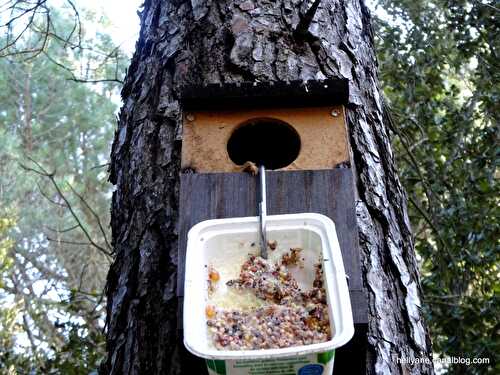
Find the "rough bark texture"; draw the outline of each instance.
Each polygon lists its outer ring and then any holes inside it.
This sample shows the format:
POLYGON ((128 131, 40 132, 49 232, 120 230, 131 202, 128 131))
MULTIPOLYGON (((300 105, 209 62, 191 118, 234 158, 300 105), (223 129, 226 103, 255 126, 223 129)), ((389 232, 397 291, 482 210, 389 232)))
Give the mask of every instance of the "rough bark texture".
POLYGON ((357 183, 357 211, 365 286, 367 290, 370 313, 368 367, 369 374, 431 374, 433 366, 401 364, 395 359, 405 357, 429 357, 430 343, 420 310, 421 294, 404 192, 397 176, 387 130, 384 124, 382 99, 380 95, 369 14, 362 0, 328 0, 318 1, 276 0, 215 1, 207 0, 146 0, 141 17, 141 33, 122 93, 124 102, 112 151, 111 180, 116 186, 112 206, 112 229, 116 259, 110 270, 107 287, 108 305, 107 332, 108 358, 102 366, 102 372, 108 374, 188 374, 186 362, 180 360, 182 350, 177 335, 176 264, 179 173, 181 143, 179 89, 182 84, 245 81, 305 80, 344 77, 350 80, 348 120, 352 161, 357 183))

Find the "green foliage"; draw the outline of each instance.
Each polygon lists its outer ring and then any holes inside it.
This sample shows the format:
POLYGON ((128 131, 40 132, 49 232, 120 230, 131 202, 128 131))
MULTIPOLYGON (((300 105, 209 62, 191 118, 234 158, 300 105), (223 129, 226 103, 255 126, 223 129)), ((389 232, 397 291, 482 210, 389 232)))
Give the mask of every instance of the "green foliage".
MULTIPOLYGON (((91 85, 78 82, 74 79, 101 79, 110 74, 122 76, 126 59, 115 66, 102 61, 103 56, 121 54, 105 33, 91 35, 82 30, 82 42, 94 48, 73 48, 57 38, 51 38, 35 58, 25 59, 23 55, 0 58, 0 101, 3 105, 0 111, 0 199, 3 208, 9 210, 8 228, 0 215, 0 332, 0 374, 88 374, 95 370, 104 353, 103 321, 104 307, 102 292, 110 261, 108 237, 110 187, 107 182, 106 164, 115 121, 117 82, 108 80, 91 85)), ((64 13, 51 9, 51 27, 64 35, 73 25, 64 13)), ((40 36, 35 33, 25 33, 16 48, 21 49, 40 36)), ((81 20, 90 23, 107 22, 80 10, 81 20)))
MULTIPOLYGON (((16 331, 16 317, 19 311, 19 307, 14 303, 8 305, 0 304, 0 370, 10 367, 9 359, 14 345, 14 340, 13 336, 16 331)), ((6 215, 4 214, 0 214, 0 288, 2 288, 5 273, 6 274, 11 270, 13 263, 9 255, 13 245, 13 241, 8 236, 8 232, 14 225, 14 220, 6 215)))
POLYGON ((416 248, 421 264, 422 281, 425 294, 425 309, 431 329, 434 351, 441 356, 490 357, 491 366, 449 366, 448 374, 483 374, 495 372, 494 366, 499 360, 500 301, 498 227, 499 208, 498 167, 499 162, 498 131, 499 116, 498 111, 500 72, 498 61, 499 45, 499 10, 493 2, 451 0, 447 1, 435 0, 423 2, 406 0, 382 0, 378 3, 387 13, 377 19, 377 38, 382 82, 394 121, 394 141, 401 177, 409 196, 411 217, 416 237, 416 248))
POLYGON ((39 370, 44 374, 84 375, 96 373, 96 365, 101 361, 105 343, 103 334, 93 332, 87 332, 85 325, 73 323, 68 323, 64 328, 68 335, 64 345, 55 351, 55 356, 44 363, 39 370))

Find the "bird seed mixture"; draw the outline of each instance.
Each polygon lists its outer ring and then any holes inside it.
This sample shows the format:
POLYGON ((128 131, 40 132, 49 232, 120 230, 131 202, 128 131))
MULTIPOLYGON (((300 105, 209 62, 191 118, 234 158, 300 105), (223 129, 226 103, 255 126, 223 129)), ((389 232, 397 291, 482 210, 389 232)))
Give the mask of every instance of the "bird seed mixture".
MULTIPOLYGON (((250 292, 264 302, 263 306, 256 307, 248 310, 238 309, 223 309, 209 304, 206 308, 207 324, 210 338, 217 349, 224 350, 248 350, 293 347, 328 341, 331 337, 326 295, 323 285, 323 271, 321 261, 315 265, 315 277, 312 288, 307 291, 301 290, 289 271, 289 267, 302 267, 300 253, 302 249, 294 248, 284 254, 278 263, 273 263, 256 255, 250 255, 248 260, 242 265, 238 279, 229 280, 226 285, 234 290, 244 292, 250 292)), ((214 266, 208 267, 209 294, 214 291, 220 278, 214 266)))

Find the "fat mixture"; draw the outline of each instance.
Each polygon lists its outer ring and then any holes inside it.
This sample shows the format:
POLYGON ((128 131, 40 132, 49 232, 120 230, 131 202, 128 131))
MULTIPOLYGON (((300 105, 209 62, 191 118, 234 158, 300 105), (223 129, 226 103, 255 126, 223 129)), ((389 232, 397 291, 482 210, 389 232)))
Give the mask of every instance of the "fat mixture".
MULTIPOLYGON (((278 262, 274 263, 253 254, 242 264, 238 279, 229 280, 226 285, 233 293, 250 293, 261 302, 258 306, 248 309, 227 309, 208 304, 206 308, 207 324, 210 337, 214 346, 221 350, 248 350, 293 347, 328 341, 331 336, 326 295, 323 284, 323 271, 321 258, 315 266, 315 276, 312 288, 306 291, 300 289, 290 271, 291 267, 303 267, 300 248, 293 248, 283 254, 278 262)), ((220 277, 214 265, 209 265, 208 270, 209 296, 218 286, 220 277)))

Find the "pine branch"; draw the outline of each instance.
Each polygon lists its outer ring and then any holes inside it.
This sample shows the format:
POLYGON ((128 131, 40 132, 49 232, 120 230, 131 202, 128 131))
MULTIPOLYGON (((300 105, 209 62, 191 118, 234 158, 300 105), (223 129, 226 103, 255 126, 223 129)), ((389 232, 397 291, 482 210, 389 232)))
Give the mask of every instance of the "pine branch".
POLYGON ((112 256, 112 252, 106 249, 99 245, 93 240, 85 226, 83 224, 73 208, 73 207, 62 191, 59 185, 55 180, 55 171, 50 173, 43 168, 38 162, 31 158, 32 157, 27 156, 27 158, 39 168, 38 170, 21 164, 21 167, 26 170, 48 178, 51 182, 60 198, 64 201, 71 215, 91 245, 95 248, 103 253, 108 256, 112 256))

